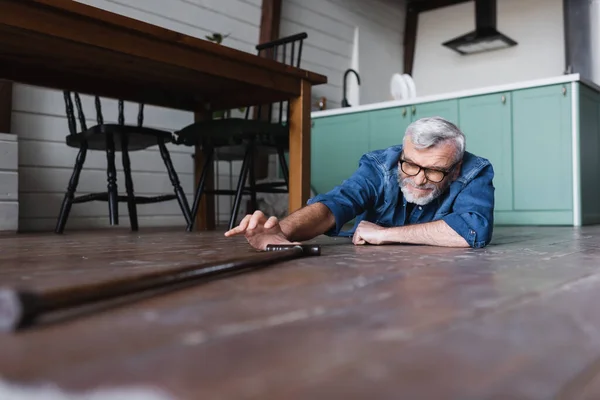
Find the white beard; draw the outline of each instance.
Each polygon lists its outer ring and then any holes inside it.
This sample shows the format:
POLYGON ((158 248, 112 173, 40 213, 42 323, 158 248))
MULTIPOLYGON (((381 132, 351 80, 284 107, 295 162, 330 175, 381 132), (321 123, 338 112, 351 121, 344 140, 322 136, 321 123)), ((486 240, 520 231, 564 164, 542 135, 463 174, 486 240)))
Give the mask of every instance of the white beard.
POLYGON ((429 203, 439 196, 445 190, 446 186, 440 187, 432 183, 427 183, 423 185, 416 185, 412 178, 408 177, 406 178, 402 178, 400 170, 398 172, 398 182, 400 186, 402 192, 408 203, 409 202, 418 205, 425 205, 429 203), (412 187, 416 187, 422 189, 432 189, 430 193, 425 196, 417 197, 411 190, 412 187))

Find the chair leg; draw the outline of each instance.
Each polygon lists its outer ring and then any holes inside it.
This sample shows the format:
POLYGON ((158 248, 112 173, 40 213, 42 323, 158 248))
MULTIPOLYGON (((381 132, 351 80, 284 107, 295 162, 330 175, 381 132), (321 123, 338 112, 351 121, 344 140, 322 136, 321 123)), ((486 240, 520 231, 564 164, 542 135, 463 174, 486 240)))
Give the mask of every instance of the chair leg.
POLYGON ((115 162, 115 147, 113 133, 108 133, 106 136, 106 147, 107 163, 108 197, 109 213, 110 225, 119 225, 118 216, 118 190, 116 180, 117 180, 115 162))
POLYGON ((250 161, 249 174, 251 201, 251 205, 252 209, 250 211, 251 213, 255 212, 258 208, 257 200, 256 185, 256 181, 255 174, 256 176, 255 163, 255 153, 254 149, 255 149, 253 144, 250 145, 251 152, 250 161))
POLYGON ((279 147, 277 149, 279 160, 281 170, 287 187, 289 192, 289 171, 287 163, 285 159, 285 156, 283 148, 279 147))
POLYGON ((80 174, 84 164, 86 157, 88 147, 87 142, 84 141, 81 146, 77 156, 73 171, 64 197, 55 229, 55 233, 59 234, 63 233, 73 202, 75 193, 78 185, 80 174))
POLYGON ((210 165, 213 161, 214 155, 214 148, 207 146, 204 149, 204 155, 205 159, 197 189, 195 195, 192 209, 191 214, 191 220, 187 227, 187 231, 192 231, 193 227, 197 214, 199 206, 200 201, 203 193, 210 165))
POLYGON ((237 219, 237 216, 243 193, 246 179, 251 165, 250 159, 253 155, 252 149, 248 145, 243 161, 239 179, 238 181, 234 203, 234 205, 230 219, 229 224, 229 230, 233 229, 234 226, 237 219))
POLYGON ((137 208, 135 200, 133 180, 131 174, 131 167, 128 149, 128 134, 122 134, 121 139, 122 162, 125 176, 125 181, 127 196, 127 200, 128 210, 131 228, 132 231, 138 231, 139 227, 138 225, 137 208))
POLYGON ((176 172, 172 163, 170 156, 163 139, 161 137, 158 142, 159 147, 162 158, 166 167, 167 171, 175 192, 178 202, 183 214, 186 221, 188 227, 192 222, 189 205, 185 194, 182 188, 176 172))

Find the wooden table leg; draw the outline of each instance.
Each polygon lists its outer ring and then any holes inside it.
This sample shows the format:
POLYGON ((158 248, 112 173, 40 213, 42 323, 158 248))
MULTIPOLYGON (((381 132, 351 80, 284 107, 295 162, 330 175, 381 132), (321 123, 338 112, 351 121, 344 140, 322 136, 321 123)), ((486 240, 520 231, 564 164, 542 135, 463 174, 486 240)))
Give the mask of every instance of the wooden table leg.
POLYGON ((289 132, 290 138, 289 161, 289 214, 303 207, 309 198, 310 194, 310 167, 311 163, 310 154, 311 146, 310 142, 311 134, 311 84, 307 81, 301 81, 301 95, 292 99, 290 103, 290 111, 289 132))
MULTIPOLYGON (((210 194, 203 194, 199 204, 196 220, 194 224, 196 230, 215 230, 216 226, 215 221, 215 208, 214 195, 210 194)), ((200 147, 195 147, 194 162, 194 194, 196 192, 204 163, 204 156, 200 147)), ((214 170, 212 162, 206 178, 204 190, 206 191, 210 191, 214 189, 214 170)), ((204 111, 195 112, 195 121, 201 121, 211 119, 212 115, 210 112, 204 111)))

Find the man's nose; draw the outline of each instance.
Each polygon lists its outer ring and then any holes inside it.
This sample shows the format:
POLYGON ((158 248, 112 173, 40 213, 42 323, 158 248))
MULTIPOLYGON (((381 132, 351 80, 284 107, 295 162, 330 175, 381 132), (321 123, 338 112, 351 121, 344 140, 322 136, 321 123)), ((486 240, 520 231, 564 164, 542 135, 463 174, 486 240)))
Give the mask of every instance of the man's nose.
POLYGON ((415 184, 418 185, 422 185, 426 183, 427 181, 424 170, 420 169, 422 170, 414 177, 415 184))

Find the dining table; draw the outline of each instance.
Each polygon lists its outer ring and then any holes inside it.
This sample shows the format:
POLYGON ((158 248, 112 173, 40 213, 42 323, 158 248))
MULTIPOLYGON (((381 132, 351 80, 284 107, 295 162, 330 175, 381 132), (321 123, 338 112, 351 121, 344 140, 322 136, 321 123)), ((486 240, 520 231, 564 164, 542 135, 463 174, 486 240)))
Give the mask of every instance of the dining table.
MULTIPOLYGON (((327 83, 327 77, 316 73, 200 38, 191 36, 70 0, 0 0, 0 79, 54 89, 65 90, 193 112, 197 120, 210 117, 213 112, 289 100, 289 189, 288 212, 293 212, 305 205, 310 193, 310 164, 311 98, 312 86, 327 83)), ((214 198, 204 196, 195 225, 197 229, 214 229, 214 198)), ((201 149, 195 146, 195 181, 197 186, 203 160, 201 149)))

